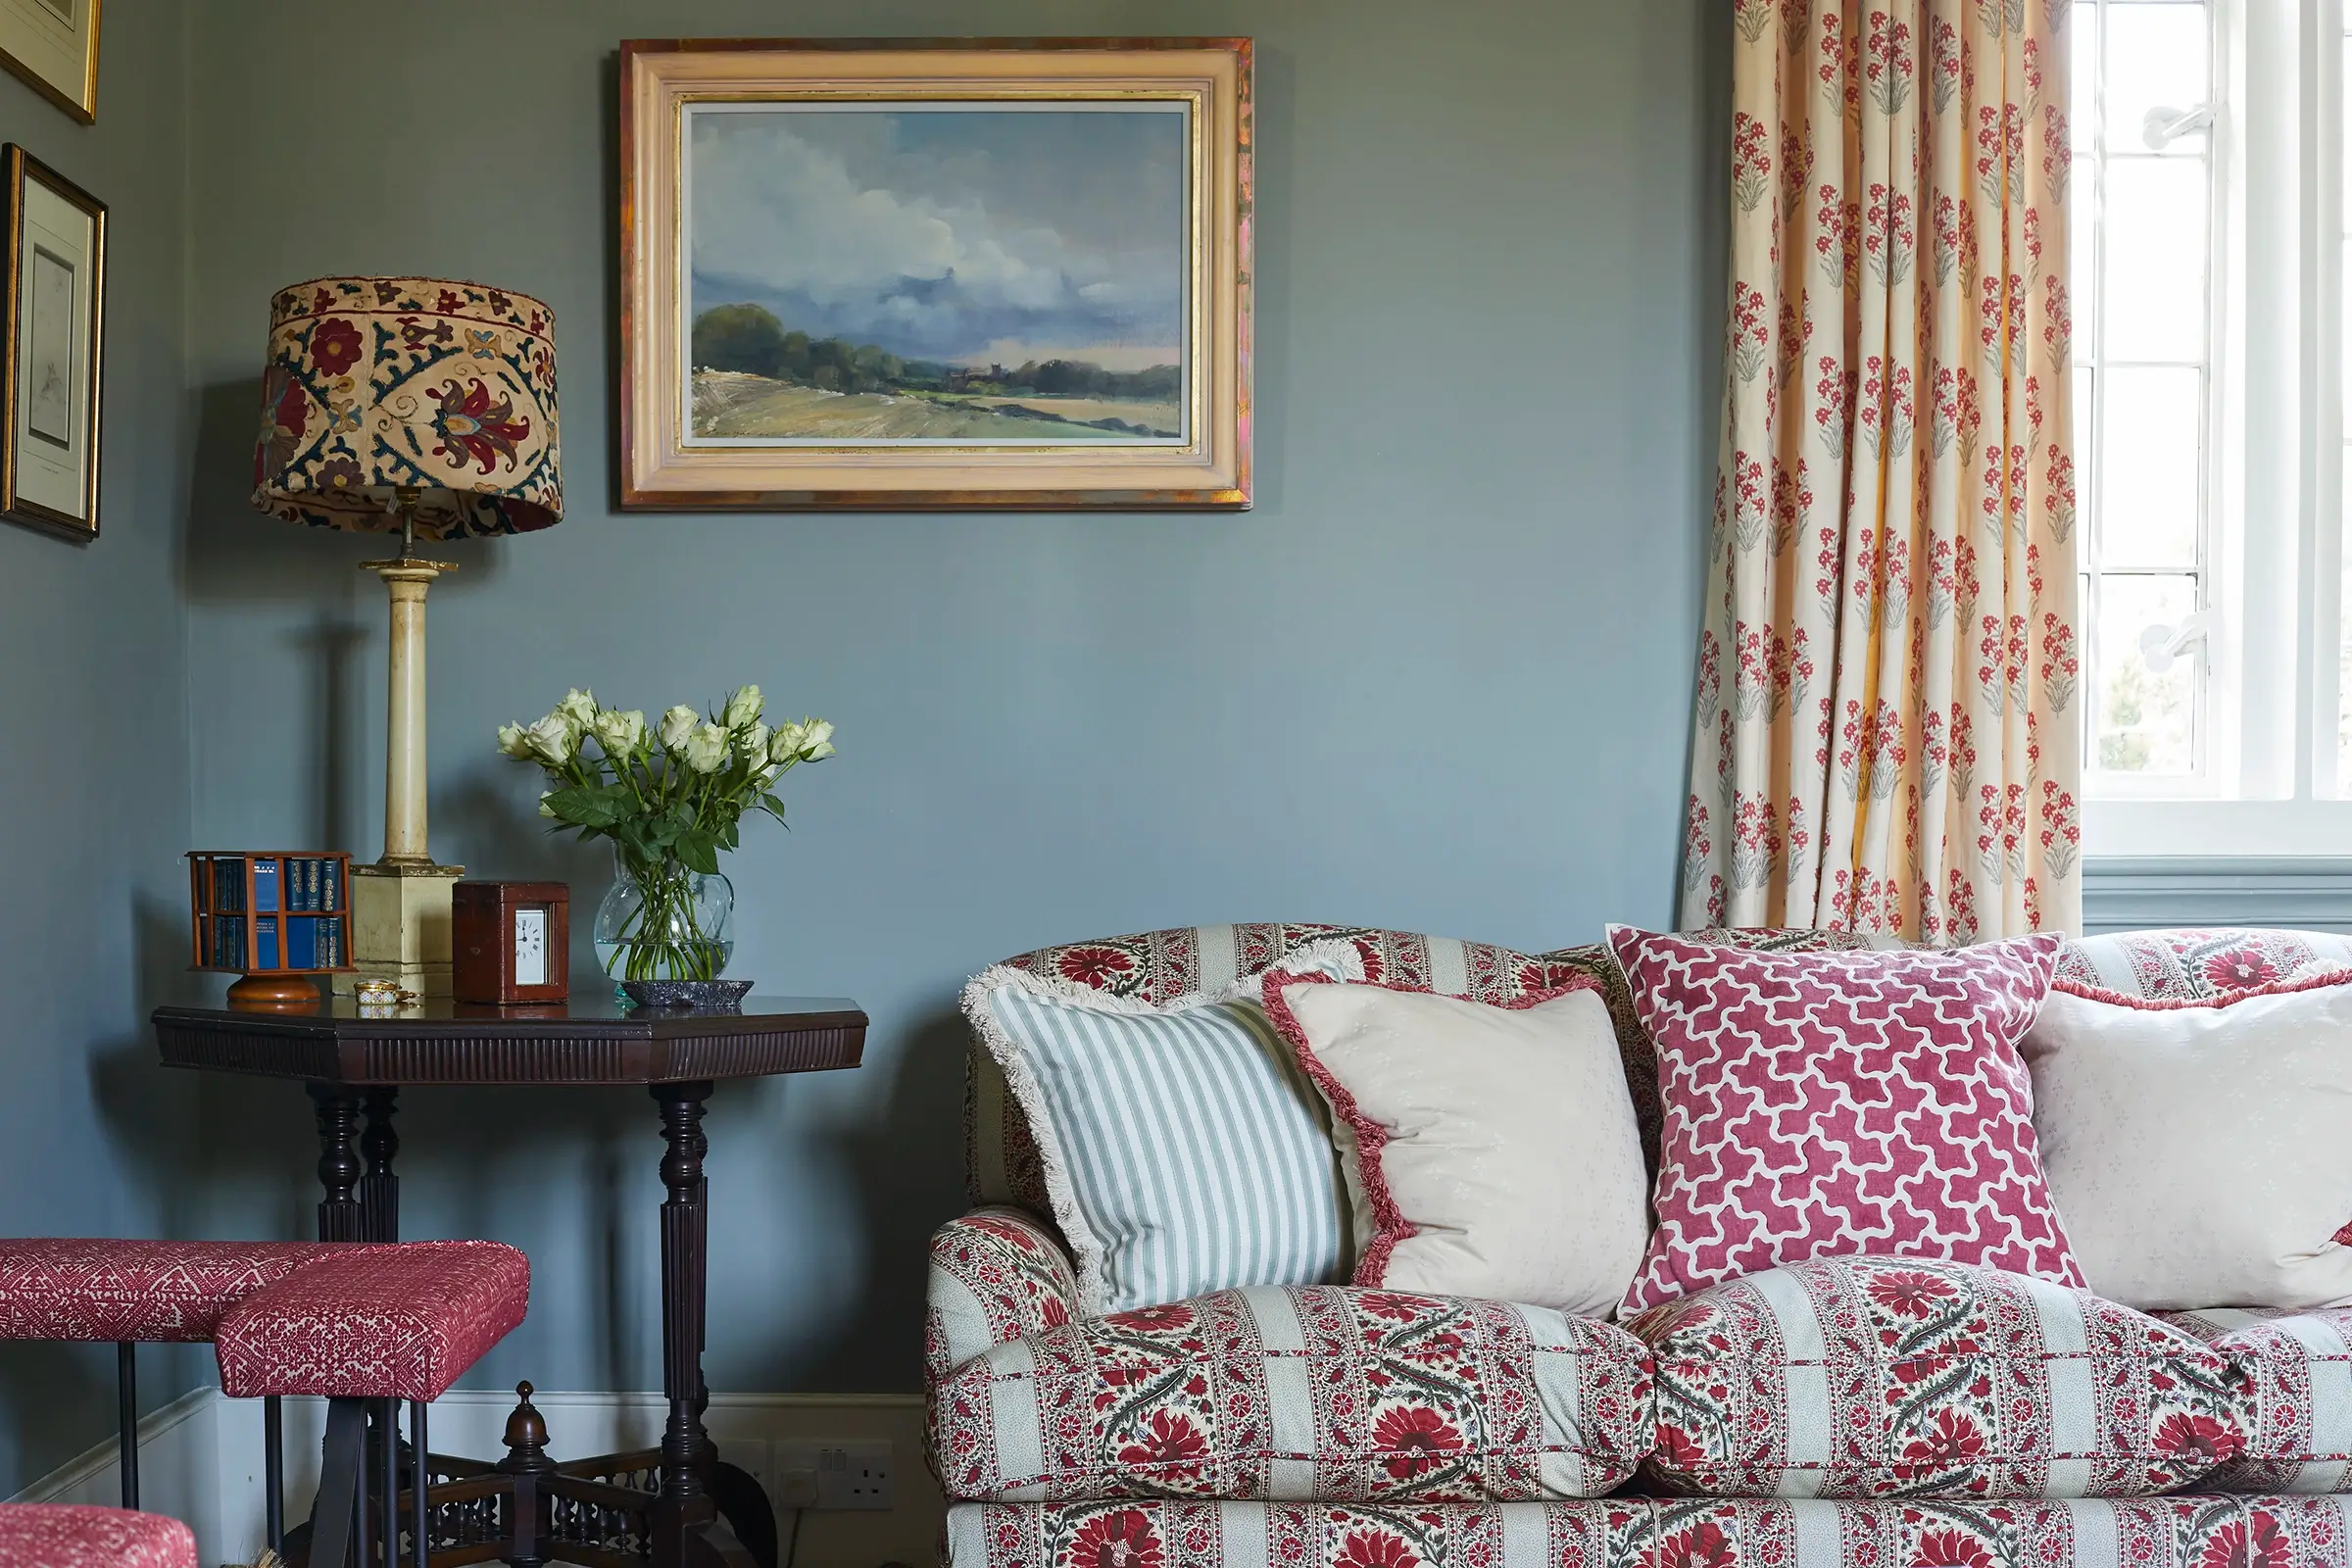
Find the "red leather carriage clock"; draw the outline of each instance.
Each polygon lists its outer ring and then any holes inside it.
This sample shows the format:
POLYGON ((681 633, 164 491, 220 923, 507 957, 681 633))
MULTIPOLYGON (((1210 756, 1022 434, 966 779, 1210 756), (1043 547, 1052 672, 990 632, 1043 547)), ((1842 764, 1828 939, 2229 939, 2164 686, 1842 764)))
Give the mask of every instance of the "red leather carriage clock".
POLYGON ((568 887, 556 883, 469 881, 458 883, 453 891, 453 997, 457 1002, 498 1004, 563 1002, 568 998, 568 887))

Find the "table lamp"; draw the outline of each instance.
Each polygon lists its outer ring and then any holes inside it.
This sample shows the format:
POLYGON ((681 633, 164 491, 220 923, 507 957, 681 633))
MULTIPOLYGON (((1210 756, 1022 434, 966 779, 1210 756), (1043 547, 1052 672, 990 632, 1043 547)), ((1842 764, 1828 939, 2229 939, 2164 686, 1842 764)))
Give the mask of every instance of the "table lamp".
POLYGON ((424 604, 429 583, 456 564, 417 557, 416 542, 525 532, 557 524, 562 515, 553 312, 528 296, 473 283, 414 278, 320 278, 284 289, 273 296, 253 498, 258 509, 286 521, 346 531, 399 531, 399 558, 364 563, 390 590, 390 640, 384 851, 378 861, 352 867, 350 973, 336 977, 338 991, 378 976, 425 996, 448 996, 451 986, 452 889, 465 868, 435 862, 427 847, 424 604))

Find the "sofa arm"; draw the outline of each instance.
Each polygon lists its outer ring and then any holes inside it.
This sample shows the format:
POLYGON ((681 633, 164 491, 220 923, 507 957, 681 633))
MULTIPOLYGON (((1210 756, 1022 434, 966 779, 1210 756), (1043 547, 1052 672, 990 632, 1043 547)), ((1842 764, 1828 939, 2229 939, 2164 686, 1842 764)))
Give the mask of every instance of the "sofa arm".
POLYGON ((1043 1220, 1016 1207, 989 1207, 972 1211, 941 1228, 931 1240, 926 1314, 926 1381, 935 1391, 951 1370, 995 1347, 1069 1322, 1079 1309, 1073 1261, 1043 1220))

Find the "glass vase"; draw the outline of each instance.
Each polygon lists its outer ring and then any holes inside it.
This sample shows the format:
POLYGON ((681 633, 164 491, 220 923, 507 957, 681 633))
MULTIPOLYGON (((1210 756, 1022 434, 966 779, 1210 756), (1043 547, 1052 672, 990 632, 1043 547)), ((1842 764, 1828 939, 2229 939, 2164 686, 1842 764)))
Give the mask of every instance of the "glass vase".
POLYGON ((733 953, 734 891, 726 875, 695 873, 673 858, 648 863, 616 854, 614 881, 597 909, 593 931, 594 948, 604 972, 615 982, 639 980, 713 981, 722 974, 733 953))

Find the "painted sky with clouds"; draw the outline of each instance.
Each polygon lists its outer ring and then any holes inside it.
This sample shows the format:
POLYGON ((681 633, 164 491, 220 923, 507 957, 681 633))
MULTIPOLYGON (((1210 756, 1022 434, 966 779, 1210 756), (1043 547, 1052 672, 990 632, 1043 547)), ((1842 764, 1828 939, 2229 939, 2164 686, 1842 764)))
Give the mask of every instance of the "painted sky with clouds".
POLYGON ((962 363, 1085 356, 1119 370, 1175 362, 1181 327, 1185 123, 1181 114, 1145 111, 861 110, 830 107, 695 112, 690 128, 692 312, 733 302, 764 305, 790 328, 877 344, 904 357, 962 363))

